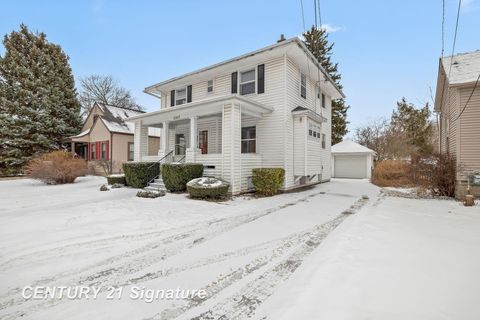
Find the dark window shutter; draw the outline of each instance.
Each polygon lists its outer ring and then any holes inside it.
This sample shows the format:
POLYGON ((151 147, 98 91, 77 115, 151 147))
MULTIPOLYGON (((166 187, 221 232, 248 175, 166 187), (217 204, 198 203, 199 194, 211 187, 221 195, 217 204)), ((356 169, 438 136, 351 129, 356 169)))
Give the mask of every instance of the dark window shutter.
POLYGON ((190 86, 187 86, 187 103, 192 102, 192 85, 188 85, 190 86))
POLYGON ((263 64, 257 66, 257 78, 258 82, 257 87, 257 93, 260 94, 264 93, 265 91, 265 65, 263 64))
POLYGON ((171 90, 170 95, 170 106, 174 106, 175 104, 175 90, 171 90))
POLYGON ((238 74, 239 73, 235 72, 231 74, 231 93, 233 94, 237 93, 238 81, 238 74))

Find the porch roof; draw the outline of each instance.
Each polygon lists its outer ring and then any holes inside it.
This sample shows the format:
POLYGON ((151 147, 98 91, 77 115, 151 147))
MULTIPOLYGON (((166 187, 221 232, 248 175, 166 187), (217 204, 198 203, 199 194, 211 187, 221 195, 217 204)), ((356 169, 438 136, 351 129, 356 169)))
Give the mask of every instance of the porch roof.
POLYGON ((303 116, 305 115, 310 118, 320 123, 329 121, 327 120, 329 119, 325 118, 322 114, 319 114, 309 109, 299 106, 294 109, 291 112, 294 117, 297 116, 303 116))
POLYGON ((130 117, 127 121, 141 120, 143 125, 154 126, 158 126, 163 122, 170 122, 197 116, 204 116, 221 113, 224 105, 230 103, 235 103, 240 104, 242 113, 261 118, 262 114, 272 112, 273 108, 239 95, 227 95, 229 96, 216 97, 202 100, 174 107, 169 107, 156 111, 130 117))

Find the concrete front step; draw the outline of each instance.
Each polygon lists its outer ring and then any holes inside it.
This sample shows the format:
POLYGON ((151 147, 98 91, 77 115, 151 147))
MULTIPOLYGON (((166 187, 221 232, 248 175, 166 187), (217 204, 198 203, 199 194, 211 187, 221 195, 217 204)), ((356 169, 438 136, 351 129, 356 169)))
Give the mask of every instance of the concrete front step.
POLYGON ((152 187, 156 188, 165 189, 165 186, 163 182, 153 182, 155 183, 150 183, 149 186, 152 187))
POLYGON ((163 179, 159 178, 160 179, 154 179, 154 183, 163 183, 163 179))
POLYGON ((161 191, 166 191, 166 189, 164 188, 158 188, 156 187, 148 186, 144 188, 144 190, 149 191, 154 191, 152 192, 161 191))

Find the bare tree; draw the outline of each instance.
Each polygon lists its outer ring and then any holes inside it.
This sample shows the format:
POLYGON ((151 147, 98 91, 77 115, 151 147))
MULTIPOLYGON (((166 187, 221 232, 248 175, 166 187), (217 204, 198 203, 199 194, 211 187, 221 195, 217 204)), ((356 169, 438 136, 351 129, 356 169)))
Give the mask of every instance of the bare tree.
POLYGON ((388 120, 384 118, 379 118, 362 127, 356 128, 354 140, 358 143, 376 151, 378 160, 381 161, 387 159, 400 159, 409 156, 413 150, 411 146, 409 146, 403 132, 399 130, 397 130, 395 126, 392 126, 388 120))
POLYGON ((94 74, 80 79, 81 88, 80 89, 79 100, 82 106, 82 114, 84 115, 88 113, 94 102, 100 102, 106 104, 137 110, 144 110, 141 106, 136 103, 129 90, 126 89, 120 86, 116 80, 111 76, 98 75, 94 74))

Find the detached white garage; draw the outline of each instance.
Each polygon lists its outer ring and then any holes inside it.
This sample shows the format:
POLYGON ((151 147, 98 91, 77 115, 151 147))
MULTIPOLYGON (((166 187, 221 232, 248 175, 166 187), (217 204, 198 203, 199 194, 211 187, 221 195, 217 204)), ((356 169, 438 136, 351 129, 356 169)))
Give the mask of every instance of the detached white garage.
POLYGON ((337 178, 359 178, 357 179, 371 178, 371 174, 373 167, 373 160, 376 152, 350 140, 345 140, 331 147, 332 163, 332 177, 337 178))

